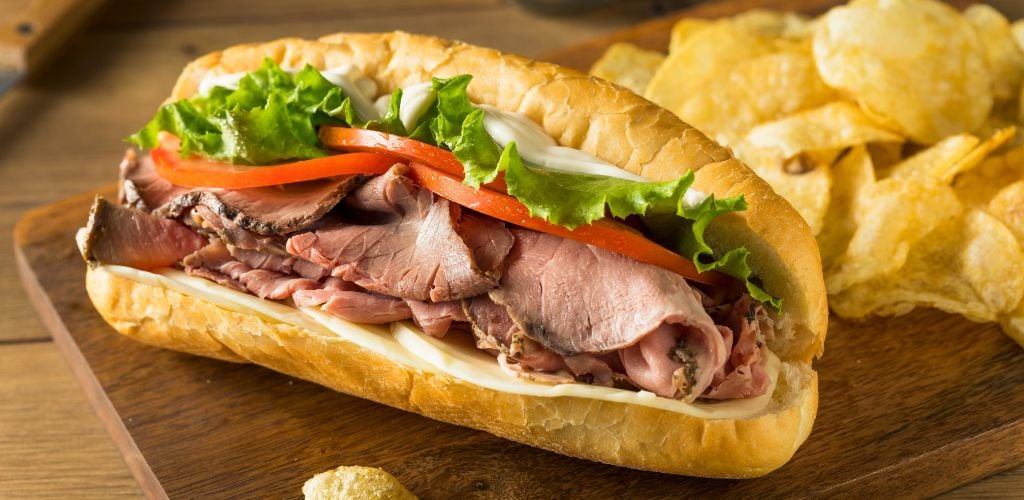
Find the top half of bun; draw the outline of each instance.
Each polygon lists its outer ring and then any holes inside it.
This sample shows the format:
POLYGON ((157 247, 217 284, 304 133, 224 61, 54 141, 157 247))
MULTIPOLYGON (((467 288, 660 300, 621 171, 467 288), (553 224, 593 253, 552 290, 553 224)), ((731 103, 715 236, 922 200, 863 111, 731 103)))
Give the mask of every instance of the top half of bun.
POLYGON ((473 74, 469 90, 471 100, 526 115, 544 127, 561 145, 582 150, 645 177, 659 181, 677 177, 692 169, 696 174, 695 188, 721 197, 743 194, 750 206, 745 212, 717 218, 708 230, 708 242, 718 250, 745 246, 752 252, 750 265, 770 293, 783 299, 783 317, 769 346, 786 361, 806 361, 821 353, 827 329, 827 304, 817 243, 798 212, 728 151, 666 110, 621 87, 574 70, 489 49, 429 36, 397 33, 337 33, 317 40, 283 39, 266 43, 239 45, 201 57, 188 65, 176 83, 170 101, 194 96, 205 75, 253 71, 268 57, 287 68, 309 64, 321 70, 352 63, 378 84, 381 93, 439 77, 473 74))

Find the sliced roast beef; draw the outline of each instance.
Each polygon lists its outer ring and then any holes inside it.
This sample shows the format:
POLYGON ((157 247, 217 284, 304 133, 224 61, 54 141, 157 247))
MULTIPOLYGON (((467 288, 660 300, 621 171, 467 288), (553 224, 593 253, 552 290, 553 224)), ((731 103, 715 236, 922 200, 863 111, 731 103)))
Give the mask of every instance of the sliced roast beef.
POLYGON ((439 338, 448 333, 454 323, 467 321, 462 306, 461 301, 429 302, 407 299, 406 303, 410 307, 414 321, 424 332, 439 338))
POLYGON ((731 348, 728 362, 715 376, 712 385, 704 396, 713 399, 731 399, 757 396, 766 392, 771 381, 761 362, 763 358, 762 350, 764 346, 763 337, 766 332, 761 331, 764 322, 757 319, 761 316, 766 316, 762 306, 754 301, 750 296, 745 294, 737 301, 721 311, 727 313, 720 316, 716 315, 720 329, 729 332, 725 337, 727 346, 731 348))
POLYGON ((236 248, 263 252, 266 251, 280 255, 288 255, 285 248, 286 237, 279 235, 263 235, 244 229, 233 220, 218 214, 208 207, 200 205, 191 208, 188 214, 182 218, 184 222, 196 228, 201 232, 208 235, 236 248))
POLYGON ((490 291, 490 297, 508 311, 513 321, 525 334, 553 352, 567 356, 582 353, 604 353, 636 345, 635 352, 624 353, 622 359, 627 374, 642 387, 663 396, 694 399, 703 393, 726 360, 728 354, 721 335, 689 286, 681 276, 593 246, 529 230, 512 229, 515 240, 500 287, 490 291), (668 353, 683 355, 674 359, 668 353))
POLYGON ((469 322, 477 339, 478 347, 499 352, 515 362, 535 371, 555 372, 566 368, 562 356, 548 350, 540 344, 524 335, 521 330, 512 320, 505 308, 495 303, 486 296, 480 296, 463 302, 465 317, 469 322))
POLYGON ((333 314, 350 321, 362 323, 377 324, 383 324, 408 319, 413 316, 407 304, 401 299, 362 292, 335 292, 322 308, 326 312, 333 314))
POLYGON ((332 274, 378 293, 408 299, 442 302, 477 296, 497 286, 500 263, 512 241, 503 225, 497 221, 481 219, 471 222, 475 253, 458 234, 460 209, 446 200, 416 186, 404 175, 405 167, 397 166, 353 192, 346 201, 346 216, 363 222, 335 222, 316 230, 292 236, 287 243, 287 252, 333 270, 332 274), (474 257, 479 252, 492 269, 481 268, 474 257))
POLYGON ((317 281, 329 276, 328 270, 311 262, 292 256, 284 256, 274 253, 243 249, 232 246, 227 247, 232 256, 236 259, 255 269, 261 269, 284 274, 295 274, 301 277, 317 281))
POLYGON ((206 245, 207 240, 177 221, 155 217, 141 210, 111 204, 98 195, 94 201, 81 245, 82 254, 86 261, 128 266, 143 269, 150 269, 169 266, 206 245))
POLYGON ((151 158, 147 155, 137 156, 133 151, 129 151, 122 162, 121 173, 121 200, 129 205, 151 210, 158 216, 177 218, 193 206, 203 205, 247 230, 264 235, 288 233, 306 228, 317 221, 336 205, 343 197, 361 182, 362 176, 342 176, 320 180, 278 186, 246 189, 185 188, 171 184, 157 174, 151 158))
POLYGON ((237 288, 240 286, 261 298, 278 300, 290 298, 296 291, 320 288, 320 282, 294 275, 263 269, 254 269, 248 265, 235 259, 224 244, 218 241, 212 243, 183 259, 186 272, 211 279, 219 283, 237 288))
POLYGON ((236 277, 249 270, 249 267, 233 258, 225 245, 220 242, 214 242, 185 257, 182 261, 186 272, 191 275, 197 276, 211 280, 219 284, 244 292, 249 291, 236 277))

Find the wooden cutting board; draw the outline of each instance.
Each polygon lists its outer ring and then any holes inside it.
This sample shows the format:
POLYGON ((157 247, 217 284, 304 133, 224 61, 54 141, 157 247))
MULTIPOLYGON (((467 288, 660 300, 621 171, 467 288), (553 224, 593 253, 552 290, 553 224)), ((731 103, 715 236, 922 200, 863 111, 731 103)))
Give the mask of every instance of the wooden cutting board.
MULTIPOLYGON (((118 335, 104 323, 86 298, 83 280, 85 268, 73 244, 74 231, 84 223, 93 192, 29 212, 15 229, 15 252, 25 289, 144 490, 152 497, 298 497, 302 483, 315 473, 341 465, 382 466, 423 498, 675 497, 862 496, 878 491, 897 497, 930 496, 1024 462, 1024 352, 993 325, 977 324, 933 310, 919 310, 900 318, 884 318, 858 324, 832 319, 825 356, 815 364, 821 379, 820 409, 813 434, 789 464, 764 478, 742 481, 697 479, 624 469, 561 456, 341 394, 255 366, 230 364, 148 347, 118 335)), ((665 48, 671 20, 659 20, 606 39, 551 55, 556 60, 585 69, 612 40, 635 40, 650 48, 665 48)), ((764 2, 737 0, 708 5, 691 11, 702 16, 724 15, 764 2)), ((817 12, 827 1, 793 0, 777 4, 817 12)))

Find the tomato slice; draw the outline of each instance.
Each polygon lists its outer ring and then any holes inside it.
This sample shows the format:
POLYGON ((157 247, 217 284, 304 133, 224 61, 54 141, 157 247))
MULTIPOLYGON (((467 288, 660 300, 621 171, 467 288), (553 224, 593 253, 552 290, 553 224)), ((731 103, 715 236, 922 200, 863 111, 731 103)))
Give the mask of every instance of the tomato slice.
MULTIPOLYGON (((330 149, 386 153, 427 165, 459 179, 464 178, 464 166, 451 152, 417 140, 377 131, 325 125, 320 128, 319 135, 321 142, 330 149)), ((485 186, 495 191, 507 194, 507 188, 502 173, 498 178, 485 186)))
POLYGON ((626 225, 610 219, 601 219, 587 225, 572 230, 552 224, 540 218, 531 216, 526 206, 511 196, 483 188, 476 190, 463 184, 460 178, 414 161, 409 164, 409 176, 421 186, 457 204, 511 224, 594 245, 679 274, 686 278, 709 285, 723 285, 732 278, 716 272, 699 273, 692 261, 661 246, 626 225))
POLYGON ((161 136, 161 145, 150 152, 159 175, 174 184, 187 187, 209 187, 231 189, 262 187, 306 181, 341 175, 362 174, 384 174, 392 165, 404 162, 395 156, 373 153, 356 153, 338 154, 320 158, 264 167, 239 166, 200 158, 182 159, 177 152, 180 142, 176 137, 167 134, 161 136))

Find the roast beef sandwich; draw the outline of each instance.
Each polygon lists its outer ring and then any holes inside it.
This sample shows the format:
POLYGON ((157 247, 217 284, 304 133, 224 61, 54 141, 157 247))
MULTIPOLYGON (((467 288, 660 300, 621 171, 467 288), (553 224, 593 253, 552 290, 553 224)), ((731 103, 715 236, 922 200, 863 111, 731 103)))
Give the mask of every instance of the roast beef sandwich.
POLYGON ((155 118, 129 139, 135 145, 121 162, 119 200, 97 199, 77 240, 88 264, 87 289, 98 311, 120 333, 153 345, 228 361, 255 363, 350 394, 567 455, 623 466, 678 474, 737 478, 763 475, 785 463, 809 435, 817 406, 817 378, 810 361, 821 353, 828 319, 817 244, 799 215, 741 162, 670 113, 620 87, 567 69, 461 43, 404 33, 331 35, 314 42, 295 39, 236 46, 189 63, 155 118))

